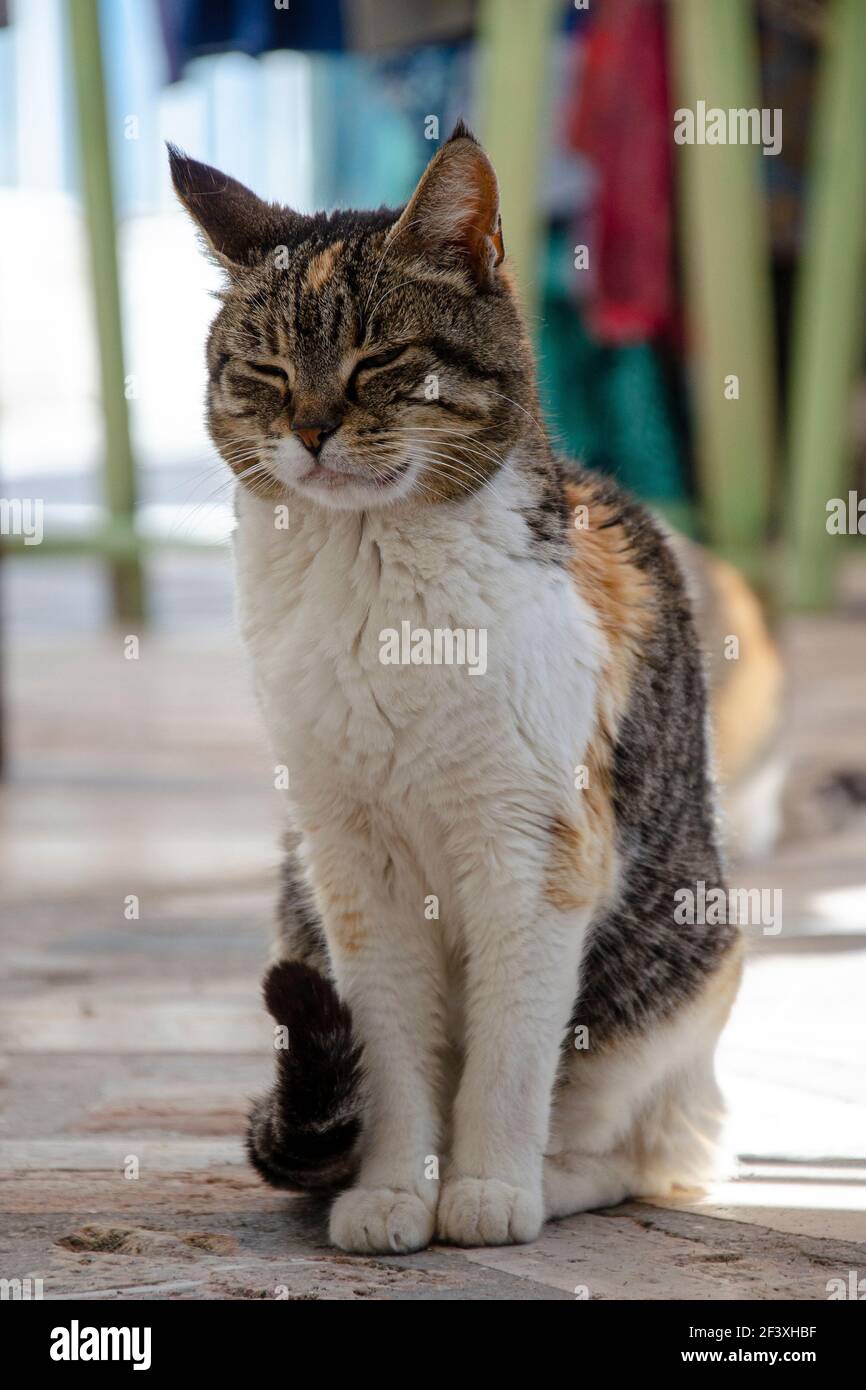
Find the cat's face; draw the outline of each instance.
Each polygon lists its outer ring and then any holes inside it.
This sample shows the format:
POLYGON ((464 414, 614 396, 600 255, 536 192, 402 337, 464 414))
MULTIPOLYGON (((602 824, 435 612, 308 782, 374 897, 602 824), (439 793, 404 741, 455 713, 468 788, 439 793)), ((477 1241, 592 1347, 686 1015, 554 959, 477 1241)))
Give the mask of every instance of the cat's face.
POLYGON ((332 509, 366 509, 412 496, 434 503, 459 498, 486 484, 498 470, 532 403, 531 359, 504 267, 496 181, 490 163, 473 138, 459 128, 433 159, 403 214, 388 211, 305 216, 263 201, 229 177, 170 150, 174 185, 229 279, 208 343, 208 425, 215 444, 245 486, 275 500, 292 490, 332 509))

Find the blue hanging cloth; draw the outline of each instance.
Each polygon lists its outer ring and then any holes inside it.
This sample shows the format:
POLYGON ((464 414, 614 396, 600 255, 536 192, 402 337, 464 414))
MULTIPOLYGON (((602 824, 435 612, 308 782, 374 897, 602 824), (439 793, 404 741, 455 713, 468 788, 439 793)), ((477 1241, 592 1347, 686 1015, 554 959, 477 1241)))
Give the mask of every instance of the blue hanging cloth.
POLYGON ((289 4, 286 9, 272 3, 249 4, 246 0, 160 0, 159 8, 172 82, 179 78, 185 65, 194 58, 226 52, 239 52, 254 56, 278 49, 292 49, 311 52, 341 52, 345 46, 345 34, 341 0, 316 0, 315 4, 289 4))

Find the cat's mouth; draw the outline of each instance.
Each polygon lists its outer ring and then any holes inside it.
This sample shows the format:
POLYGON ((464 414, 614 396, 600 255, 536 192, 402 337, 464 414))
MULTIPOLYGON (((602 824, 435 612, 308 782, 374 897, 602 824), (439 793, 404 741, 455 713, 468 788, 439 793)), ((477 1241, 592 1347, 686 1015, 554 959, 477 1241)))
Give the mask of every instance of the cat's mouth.
POLYGON ((413 460, 410 451, 396 459, 393 454, 384 459, 372 450, 368 452, 332 449, 328 440, 322 453, 314 457, 293 440, 285 440, 274 449, 268 462, 268 471, 280 486, 313 500, 320 505, 342 510, 364 510, 379 504, 388 504, 411 491, 414 477, 413 460))
POLYGON ((408 466, 408 459, 389 469, 367 470, 363 472, 351 471, 339 471, 326 463, 317 461, 298 479, 299 483, 328 490, 344 488, 348 486, 362 487, 375 491, 382 490, 397 481, 405 472, 408 466))

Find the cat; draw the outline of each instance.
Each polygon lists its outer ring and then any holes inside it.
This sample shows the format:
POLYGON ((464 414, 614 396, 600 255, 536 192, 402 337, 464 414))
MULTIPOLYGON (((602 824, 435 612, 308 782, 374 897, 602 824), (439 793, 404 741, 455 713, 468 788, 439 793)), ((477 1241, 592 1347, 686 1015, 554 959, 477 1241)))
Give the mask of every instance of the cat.
POLYGON ((558 459, 541 422, 531 353, 504 249, 495 170, 462 122, 433 157, 405 209, 306 215, 261 200, 235 180, 169 147, 173 185, 227 279, 208 343, 207 421, 214 443, 238 478, 234 542, 240 624, 275 759, 289 771, 290 830, 280 898, 277 957, 264 982, 265 1002, 289 1044, 277 1052, 275 1085, 252 1112, 247 1147, 256 1170, 277 1187, 334 1193, 329 1237, 340 1249, 364 1253, 417 1251, 434 1239, 469 1246, 533 1241, 545 1220, 700 1181, 722 1113, 713 1053, 738 985, 742 955, 737 924, 680 926, 674 919, 675 892, 723 886, 709 755, 704 674, 683 577, 658 524, 614 483, 558 459), (485 634, 485 663, 465 661, 471 634, 485 634))

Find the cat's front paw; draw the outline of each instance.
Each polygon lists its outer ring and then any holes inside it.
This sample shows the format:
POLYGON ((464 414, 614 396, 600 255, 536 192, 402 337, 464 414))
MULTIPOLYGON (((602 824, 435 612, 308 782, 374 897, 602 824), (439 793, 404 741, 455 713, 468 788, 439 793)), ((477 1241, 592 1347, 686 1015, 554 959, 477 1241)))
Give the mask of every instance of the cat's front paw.
POLYGON ((462 1177, 446 1181, 443 1187, 438 1210, 437 1233, 443 1241, 462 1246, 478 1246, 528 1242, 536 1238, 540 1231, 543 1219, 542 1194, 526 1189, 513 1186, 497 1179, 481 1179, 462 1177))
POLYGON ((435 1224, 435 1213, 416 1195, 410 1191, 388 1188, 367 1188, 359 1186, 342 1193, 334 1202, 330 1216, 330 1240, 344 1251, 362 1254, 389 1253, 408 1253, 425 1248, 432 1238, 435 1224))

